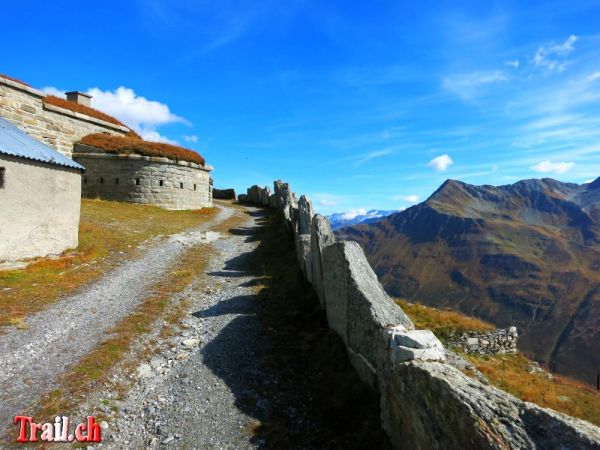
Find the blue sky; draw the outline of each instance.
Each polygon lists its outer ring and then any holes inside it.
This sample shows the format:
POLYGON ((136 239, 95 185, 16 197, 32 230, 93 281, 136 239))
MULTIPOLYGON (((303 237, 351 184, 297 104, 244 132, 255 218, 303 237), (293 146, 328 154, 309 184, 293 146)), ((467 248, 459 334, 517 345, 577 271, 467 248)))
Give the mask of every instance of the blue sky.
POLYGON ((270 184, 274 178, 288 179, 295 191, 308 193, 319 210, 325 213, 363 208, 398 209, 427 198, 447 177, 477 184, 508 184, 520 179, 546 176, 579 183, 600 176, 600 6, 599 2, 426 2, 375 1, 370 2, 293 0, 186 1, 168 0, 83 2, 79 1, 25 1, 2 4, 0 36, 4 45, 0 71, 50 91, 93 90, 95 106, 116 115, 151 139, 168 140, 198 150, 214 167, 215 186, 241 189, 253 183, 270 184))

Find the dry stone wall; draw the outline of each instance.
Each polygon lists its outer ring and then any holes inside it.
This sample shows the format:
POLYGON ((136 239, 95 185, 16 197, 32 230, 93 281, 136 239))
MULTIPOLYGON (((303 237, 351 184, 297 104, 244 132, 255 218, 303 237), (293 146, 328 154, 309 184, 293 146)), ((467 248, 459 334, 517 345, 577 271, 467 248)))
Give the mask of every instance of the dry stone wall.
MULTIPOLYGON (((269 205, 277 209, 284 225, 297 244, 300 266, 307 280, 311 282, 325 311, 329 325, 344 341, 350 361, 363 381, 380 393, 382 426, 388 434, 394 447, 400 449, 600 449, 600 429, 588 423, 520 400, 504 392, 465 375, 451 363, 441 342, 428 330, 415 330, 411 321, 385 292, 357 243, 337 241, 326 218, 312 213, 308 198, 302 196, 299 202, 288 184, 278 180, 274 184, 274 200, 269 199, 269 205), (305 249, 306 223, 310 223, 310 252, 305 249)), ((256 186, 242 200, 262 205, 267 189, 256 186)))
POLYGON ((96 149, 77 143, 73 158, 86 168, 82 184, 82 193, 84 197, 154 205, 173 210, 198 209, 212 206, 212 193, 209 173, 211 166, 200 166, 191 162, 175 161, 161 157, 151 157, 132 154, 122 155, 99 153, 96 149))
POLYGON ((461 350, 467 353, 483 355, 508 354, 513 354, 517 352, 517 345, 518 335, 517 328, 513 326, 509 328, 479 332, 471 331, 460 334, 455 334, 449 337, 447 341, 448 346, 461 350))
POLYGON ((0 115, 8 120, 38 140, 48 145, 68 157, 72 156, 74 144, 87 135, 95 133, 106 133, 118 135, 126 135, 130 130, 126 127, 114 124, 92 117, 52 105, 46 104, 42 101, 46 94, 41 91, 13 81, 0 77, 0 115))

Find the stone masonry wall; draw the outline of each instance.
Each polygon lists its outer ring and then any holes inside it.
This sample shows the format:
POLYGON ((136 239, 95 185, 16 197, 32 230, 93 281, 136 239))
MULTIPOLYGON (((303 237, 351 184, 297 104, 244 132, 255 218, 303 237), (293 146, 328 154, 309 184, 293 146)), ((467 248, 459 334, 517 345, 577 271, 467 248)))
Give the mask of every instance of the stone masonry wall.
POLYGON ((131 131, 127 128, 52 105, 45 105, 42 100, 47 95, 39 90, 0 77, 0 115, 8 120, 35 138, 55 149, 66 156, 71 158, 74 144, 85 136, 94 133, 106 133, 118 135, 124 135, 131 131))
POLYGON ((518 337, 517 328, 513 326, 509 328, 481 332, 471 331, 465 333, 452 335, 447 341, 448 346, 462 350, 466 353, 484 355, 507 354, 513 354, 517 352, 517 341, 518 337))
POLYGON ((350 360, 362 380, 380 394, 382 428, 389 434, 393 447, 400 449, 600 449, 600 428, 583 421, 520 400, 507 393, 469 377, 457 369, 458 365, 430 330, 414 330, 412 322, 384 291, 359 245, 353 242, 337 242, 326 218, 317 214, 312 215, 312 207, 307 197, 303 196, 298 200, 287 183, 276 180, 272 196, 268 188, 253 186, 246 195, 240 195, 238 200, 265 206, 265 198, 269 198, 268 205, 277 209, 282 222, 296 243, 300 267, 307 281, 312 284, 325 311, 329 326, 343 339, 350 360))
POLYGON ((208 166, 200 166, 194 163, 173 161, 166 158, 135 155, 119 155, 95 152, 93 148, 77 144, 73 158, 86 168, 82 183, 82 193, 84 197, 154 205, 173 210, 198 209, 212 206, 212 189, 209 172, 212 168, 208 166))

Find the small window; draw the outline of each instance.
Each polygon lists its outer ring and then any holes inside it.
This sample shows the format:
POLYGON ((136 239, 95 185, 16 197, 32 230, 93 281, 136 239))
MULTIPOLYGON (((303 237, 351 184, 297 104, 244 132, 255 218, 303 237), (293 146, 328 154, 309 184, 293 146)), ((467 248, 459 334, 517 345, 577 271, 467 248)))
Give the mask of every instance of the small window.
POLYGON ((83 180, 84 184, 87 184, 88 181, 86 176, 85 178, 84 176, 83 180))
POLYGON ((185 188, 183 186, 183 182, 180 182, 180 189, 181 189, 185 188))
POLYGON ((104 184, 104 178, 101 177, 99 181, 100 181, 100 184, 104 184))
POLYGON ((5 186, 5 169, 4 167, 0 167, 0 189, 3 189, 5 186))
POLYGON ((164 185, 164 180, 159 180, 159 186, 163 187, 164 185))
POLYGON ((140 185, 140 179, 138 178, 135 179, 135 184, 138 185, 140 185))
POLYGON ((115 178, 115 184, 118 185, 119 185, 119 178, 115 178))
POLYGON ((197 185, 195 184, 193 186, 195 192, 197 189, 197 185))

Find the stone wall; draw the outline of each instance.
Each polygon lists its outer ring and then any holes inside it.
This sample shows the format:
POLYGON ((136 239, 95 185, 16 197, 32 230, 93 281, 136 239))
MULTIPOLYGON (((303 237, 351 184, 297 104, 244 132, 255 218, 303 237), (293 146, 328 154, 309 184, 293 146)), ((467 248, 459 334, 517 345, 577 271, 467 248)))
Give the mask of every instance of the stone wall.
POLYGON ((394 447, 400 449, 447 449, 454 448, 479 449, 600 449, 600 429, 586 422, 520 400, 502 391, 467 376, 456 367, 455 356, 449 359, 441 342, 428 330, 415 330, 412 322, 384 291, 360 247, 355 242, 337 242, 327 219, 317 214, 313 215, 310 200, 303 195, 298 201, 288 184, 276 180, 273 194, 266 188, 252 186, 242 200, 264 206, 267 196, 269 206, 277 209, 282 222, 296 243, 300 267, 307 281, 312 284, 326 313, 328 324, 344 340, 349 358, 362 380, 380 393, 382 427, 386 430, 394 447))
POLYGON ((114 124, 89 116, 52 105, 44 104, 42 100, 46 94, 38 90, 4 78, 0 77, 0 115, 38 140, 57 150, 66 156, 71 157, 74 144, 86 135, 97 133, 106 133, 120 135, 126 135, 130 130, 125 127, 114 124))
POLYGON ((517 328, 514 326, 506 329, 502 329, 486 331, 471 331, 464 333, 451 335, 446 342, 448 346, 461 350, 467 353, 483 355, 508 354, 513 354, 517 352, 517 345, 518 335, 517 328))
POLYGON ((214 199, 233 200, 237 200, 237 196, 235 190, 233 189, 216 189, 216 188, 212 190, 213 196, 214 199))
POLYGON ((128 155, 119 155, 99 152, 93 147, 77 144, 72 158, 86 168, 82 185, 82 193, 84 197, 155 205, 168 209, 182 210, 187 209, 198 209, 212 206, 212 189, 210 175, 211 166, 200 166, 191 162, 175 161, 161 157, 151 157, 132 154, 128 155))
POLYGON ((4 185, 0 189, 0 228, 2 236, 0 240, 0 261, 12 261, 61 253, 68 248, 77 248, 81 198, 81 174, 80 170, 0 154, 0 167, 4 169, 4 185))

